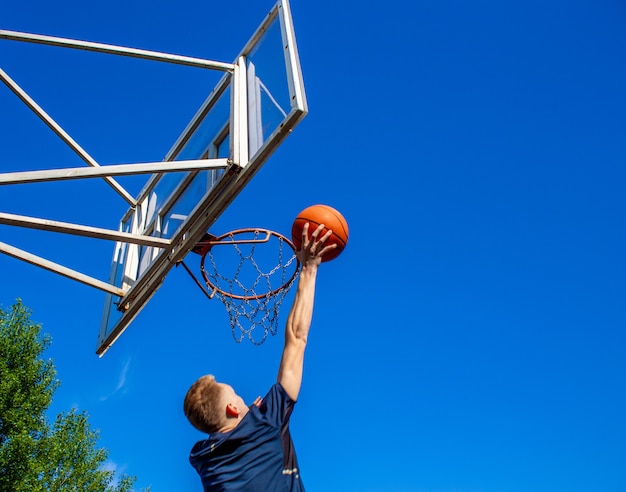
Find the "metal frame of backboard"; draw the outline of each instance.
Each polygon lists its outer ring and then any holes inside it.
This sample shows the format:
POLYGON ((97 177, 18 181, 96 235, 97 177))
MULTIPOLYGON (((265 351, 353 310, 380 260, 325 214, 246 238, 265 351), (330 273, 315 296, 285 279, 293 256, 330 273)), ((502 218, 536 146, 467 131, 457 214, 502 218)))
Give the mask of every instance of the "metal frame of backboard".
POLYGON ((73 179, 104 178, 129 205, 117 231, 0 212, 0 224, 115 241, 112 266, 108 283, 1 242, 0 252, 107 292, 96 353, 102 356, 133 320, 157 290, 171 268, 183 259, 227 208, 284 139, 308 111, 292 19, 288 0, 278 1, 232 64, 145 50, 55 37, 0 30, 0 38, 132 57, 222 71, 224 75, 165 157, 163 162, 106 165, 102 166, 92 157, 5 72, 0 68, 0 79, 90 167, 84 168, 66 168, 0 174, 0 186, 73 179), (279 25, 290 101, 287 110, 280 109, 282 119, 268 135, 263 135, 259 98, 264 82, 255 76, 255 67, 251 61, 253 51, 271 26, 279 25), (201 128, 206 118, 228 92, 230 112, 224 128, 208 143, 212 148, 193 158, 184 158, 184 150, 201 128), (165 232, 158 227, 166 212, 170 214, 197 177, 210 176, 199 202, 183 214, 184 219, 176 229, 165 232), (152 174, 137 198, 132 197, 113 177, 121 175, 152 174), (155 191, 165 177, 179 179, 158 209, 154 204, 155 191), (224 157, 216 149, 220 143, 228 144, 228 156, 224 157))

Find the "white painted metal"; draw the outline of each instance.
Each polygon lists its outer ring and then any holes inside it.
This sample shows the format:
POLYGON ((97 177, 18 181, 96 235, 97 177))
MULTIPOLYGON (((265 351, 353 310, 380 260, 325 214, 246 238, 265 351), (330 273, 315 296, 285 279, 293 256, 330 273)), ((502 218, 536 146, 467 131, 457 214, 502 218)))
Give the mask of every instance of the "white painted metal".
POLYGON ((0 174, 0 185, 19 184, 38 182, 103 177, 112 176, 150 174, 169 172, 191 171, 203 169, 225 169, 228 165, 228 158, 207 159, 172 161, 145 163, 111 165, 101 166, 94 168, 64 168, 48 170, 7 173, 0 174))
POLYGON ((304 87, 301 67, 296 42, 294 27, 289 5, 289 0, 281 0, 279 7, 279 14, 282 20, 281 25, 282 33, 287 42, 284 51, 287 69, 293 73, 293 76, 288 78, 288 81, 295 106, 302 108, 305 114, 308 110, 304 87))
POLYGON ((233 115, 232 122, 233 130, 231 133, 233 158, 233 162, 239 166, 243 166, 247 165, 249 160, 248 151, 247 93, 246 70, 246 60, 243 56, 239 56, 235 65, 233 85, 233 115))
POLYGON ((66 277, 72 279, 99 289, 117 296, 124 296, 124 290, 105 282, 103 282, 86 275, 35 255, 26 252, 2 242, 0 242, 0 252, 48 270, 66 277))
POLYGON ((5 30, 0 30, 0 38, 70 48, 131 57, 164 62, 228 72, 233 70, 234 66, 232 63, 226 63, 192 57, 178 55, 114 45, 57 37, 5 30))
MULTIPOLYGON (((100 165, 59 125, 16 83, 0 68, 0 78, 20 99, 48 125, 50 129, 56 133, 63 141, 89 165, 96 168, 100 165)), ((111 177, 104 178, 132 207, 136 203, 133 197, 118 183, 111 177)))
POLYGON ((0 212, 0 224, 18 226, 26 228, 77 235, 85 237, 117 241, 134 244, 165 248, 171 246, 171 241, 167 239, 157 237, 127 233, 106 229, 38 218, 0 212))

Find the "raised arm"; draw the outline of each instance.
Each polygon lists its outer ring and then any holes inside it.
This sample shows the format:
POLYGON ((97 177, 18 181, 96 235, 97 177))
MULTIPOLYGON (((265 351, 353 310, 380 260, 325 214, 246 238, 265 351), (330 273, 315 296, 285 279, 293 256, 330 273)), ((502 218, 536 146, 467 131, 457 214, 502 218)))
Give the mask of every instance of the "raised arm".
POLYGON ((295 401, 298 397, 302 381, 304 354, 312 318, 317 270, 323 254, 337 245, 324 246, 324 242, 331 236, 330 230, 323 237, 319 237, 323 229, 322 224, 308 237, 309 223, 303 227, 302 236, 302 249, 298 253, 302 266, 293 304, 286 323, 285 336, 285 343, 277 379, 289 397, 295 401))

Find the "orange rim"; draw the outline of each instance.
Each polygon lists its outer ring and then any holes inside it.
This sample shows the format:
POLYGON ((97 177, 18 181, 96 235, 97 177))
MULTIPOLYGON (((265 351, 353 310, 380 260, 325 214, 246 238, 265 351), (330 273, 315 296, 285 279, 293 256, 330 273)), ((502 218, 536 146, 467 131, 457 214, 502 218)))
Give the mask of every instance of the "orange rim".
POLYGON ((201 273, 207 285, 212 291, 211 297, 218 293, 226 297, 241 300, 257 300, 273 296, 290 286, 296 277, 300 269, 300 262, 296 254, 296 248, 292 241, 280 233, 266 229, 254 228, 235 229, 219 236, 211 236, 206 239, 199 242, 195 248, 201 255, 200 267, 201 273), (211 281, 204 267, 206 257, 214 246, 242 244, 265 243, 269 241, 272 236, 287 244, 294 254, 296 261, 296 266, 293 273, 290 278, 279 287, 265 294, 251 295, 239 295, 228 292, 221 289, 211 281), (233 239, 234 236, 249 233, 258 233, 265 234, 265 237, 261 239, 233 239))

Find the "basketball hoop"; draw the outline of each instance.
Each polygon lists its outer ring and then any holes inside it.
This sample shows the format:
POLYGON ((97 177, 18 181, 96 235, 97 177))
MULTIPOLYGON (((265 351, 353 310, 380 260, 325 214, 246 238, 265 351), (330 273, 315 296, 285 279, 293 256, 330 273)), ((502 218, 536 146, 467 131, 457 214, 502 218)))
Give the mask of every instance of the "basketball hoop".
POLYGON ((192 251, 200 255, 200 271, 205 283, 206 289, 185 264, 181 262, 196 283, 209 298, 218 297, 225 306, 229 316, 233 337, 238 344, 246 337, 256 345, 262 344, 269 334, 273 335, 277 334, 279 307, 296 278, 300 268, 294 244, 283 235, 266 229, 247 228, 235 230, 217 237, 207 233, 192 251), (262 333, 252 333, 258 328, 263 328, 262 333))

